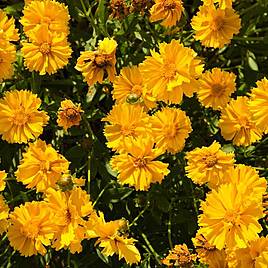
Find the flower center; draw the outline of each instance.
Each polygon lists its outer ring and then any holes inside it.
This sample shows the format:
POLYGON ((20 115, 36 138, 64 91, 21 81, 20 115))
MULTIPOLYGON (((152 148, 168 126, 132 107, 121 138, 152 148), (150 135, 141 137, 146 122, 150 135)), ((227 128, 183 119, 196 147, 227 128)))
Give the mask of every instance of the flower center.
POLYGON ((108 54, 97 54, 95 57, 94 61, 96 66, 100 68, 103 68, 108 66, 109 64, 110 66, 110 61, 112 60, 112 56, 108 54))
POLYGON ((147 164, 147 160, 143 158, 136 158, 134 161, 134 167, 139 168, 145 167, 147 164))
POLYGON ((222 16, 218 15, 216 16, 215 16, 212 20, 210 24, 210 28, 214 31, 218 31, 222 29, 224 25, 224 20, 222 16))
POLYGON ((70 210, 68 209, 66 209, 65 216, 65 221, 67 226, 69 223, 71 223, 72 216, 70 210))
POLYGON ((229 211, 227 211, 225 215, 225 217, 224 217, 227 222, 232 224, 233 225, 239 225, 240 221, 240 217, 239 213, 235 212, 237 211, 231 210, 229 211))
POLYGON ((20 126, 24 125, 29 121, 29 117, 31 117, 25 112, 26 111, 22 108, 19 109, 14 112, 14 114, 12 120, 15 125, 20 126))
POLYGON ((45 160, 44 160, 40 162, 40 170, 44 172, 46 172, 50 171, 50 162, 45 160))
POLYGON ((131 92, 140 96, 142 92, 142 86, 140 85, 135 85, 133 86, 131 91, 133 91, 131 92))
POLYGON ((42 17, 41 19, 41 23, 44 24, 50 24, 52 20, 51 19, 51 18, 44 16, 46 17, 42 17))
POLYGON ((3 63, 4 61, 4 59, 2 58, 0 58, 0 63, 3 63))
POLYGON ((217 162, 217 158, 216 156, 211 154, 212 155, 208 155, 205 157, 203 159, 205 163, 206 167, 210 168, 214 166, 217 162))
POLYGON ((165 2, 164 0, 163 6, 164 4, 164 9, 167 10, 172 10, 176 9, 176 5, 177 6, 175 2, 174 1, 166 0, 165 2))
POLYGON ((162 73, 163 77, 167 79, 173 79, 175 77, 176 73, 176 65, 172 63, 167 63, 169 64, 165 64, 163 68, 162 73))
POLYGON ((122 135, 127 136, 134 136, 135 132, 135 130, 133 126, 131 127, 132 126, 126 127, 128 126, 123 126, 122 125, 121 130, 122 135))
POLYGON ((65 115, 69 120, 74 121, 78 119, 80 115, 78 111, 76 109, 72 108, 67 108, 65 111, 65 115))
POLYGON ((27 237, 27 238, 34 239, 38 236, 39 230, 39 226, 37 224, 30 221, 29 223, 24 226, 23 227, 22 233, 27 237))
POLYGON ((212 93, 217 96, 219 96, 223 94, 225 90, 225 88, 220 84, 215 84, 213 85, 212 86, 212 93))
POLYGON ((251 127, 251 123, 250 123, 248 118, 244 116, 241 116, 239 119, 240 126, 243 128, 248 129, 251 127))
POLYGON ((40 46, 39 51, 43 54, 49 54, 51 50, 51 46, 47 43, 44 43, 40 46))
POLYGON ((174 138, 177 134, 179 130, 179 127, 175 124, 176 125, 172 124, 169 124, 164 126, 164 131, 165 135, 169 138, 174 138))

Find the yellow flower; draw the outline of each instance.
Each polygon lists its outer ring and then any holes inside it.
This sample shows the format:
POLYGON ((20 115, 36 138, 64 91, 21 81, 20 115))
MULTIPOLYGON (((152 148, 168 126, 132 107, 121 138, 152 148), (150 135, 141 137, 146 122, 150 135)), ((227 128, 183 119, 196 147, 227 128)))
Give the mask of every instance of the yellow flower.
POLYGON ((186 153, 187 164, 186 168, 187 176, 192 179, 194 183, 201 185, 208 183, 210 188, 214 189, 226 181, 225 175, 228 170, 233 170, 234 160, 234 153, 226 153, 220 150, 221 146, 218 142, 215 141, 208 147, 197 148, 192 151, 186 153))
POLYGON ((120 259, 124 258, 128 264, 133 264, 139 262, 141 258, 140 254, 138 250, 133 243, 137 240, 128 237, 125 230, 127 226, 127 222, 124 219, 107 222, 105 221, 103 213, 100 213, 100 216, 96 218, 96 222, 93 226, 91 230, 89 230, 91 238, 98 237, 96 243, 102 248, 102 253, 106 256, 113 256, 114 254, 118 254, 120 259))
POLYGON ((8 220, 9 214, 9 208, 7 204, 6 204, 3 196, 1 194, 0 196, 0 237, 5 231, 6 233, 9 224, 8 220))
POLYGON ((10 41, 18 41, 19 39, 18 31, 15 27, 15 22, 14 18, 10 18, 10 20, 4 11, 0 9, 0 41, 3 42, 3 40, 10 41))
POLYGON ((163 149, 165 151, 169 152, 173 154, 177 153, 183 150, 185 143, 185 141, 188 137, 190 132, 192 131, 191 124, 189 117, 187 116, 185 112, 179 109, 171 108, 165 108, 157 112, 151 117, 150 121, 152 125, 152 134, 156 143, 156 146, 163 149))
POLYGON ((109 80, 112 82, 114 81, 116 72, 115 66, 116 60, 116 56, 115 56, 117 44, 115 40, 107 38, 105 38, 99 42, 98 49, 95 51, 87 51, 81 52, 81 56, 78 58, 77 63, 75 67, 78 71, 82 72, 84 79, 88 84, 89 86, 93 85, 97 82, 102 83, 105 75, 107 74, 109 80))
POLYGON ((149 120, 149 116, 146 114, 141 106, 136 106, 125 103, 121 104, 114 105, 108 116, 102 119, 110 124, 105 126, 104 131, 105 136, 108 141, 106 145, 114 150, 121 150, 125 148, 126 139, 130 138, 135 139, 139 137, 139 136, 150 135, 150 126, 148 126, 149 120))
POLYGON ((60 227, 55 235, 54 240, 52 246, 57 250, 64 248, 69 248, 71 253, 80 252, 82 251, 82 247, 81 242, 85 237, 85 219, 94 213, 92 205, 89 199, 90 199, 89 195, 85 191, 78 187, 77 187, 72 190, 64 192, 55 190, 51 188, 46 192, 46 198, 45 200, 48 204, 55 212, 56 216, 58 219, 57 223, 60 227))
MULTIPOLYGON (((13 74, 13 65, 12 65, 16 60, 16 49, 14 45, 9 43, 9 42, 4 40, 0 40, 0 82, 4 81, 3 80, 11 78, 13 74)), ((1 32, 0 35, 1 37, 1 32)))
POLYGON ((207 264, 210 268, 228 268, 228 266, 227 257, 225 252, 223 249, 221 250, 218 249, 214 246, 210 244, 204 236, 198 232, 195 237, 192 240, 199 258, 200 262, 207 264))
POLYGON ((190 97, 193 93, 197 84, 196 78, 200 76, 203 70, 203 66, 200 60, 196 57, 197 55, 192 49, 184 47, 178 40, 173 40, 168 44, 162 42, 159 46, 160 53, 158 53, 154 50, 150 51, 152 56, 147 56, 145 60, 141 65, 141 73, 142 73, 144 82, 151 91, 152 89, 152 95, 158 100, 162 100, 167 102, 178 103, 182 102, 183 93, 190 97))
POLYGON ((23 27, 25 34, 29 37, 33 32, 37 31, 40 26, 46 26, 49 31, 62 34, 66 37, 69 32, 68 22, 70 18, 67 7, 63 4, 53 0, 45 0, 43 1, 37 0, 29 2, 28 0, 26 3, 27 5, 24 7, 22 19, 20 21, 23 27))
POLYGON ((36 95, 29 91, 25 90, 15 90, 6 92, 4 96, 0 101, 0 134, 2 134, 2 138, 10 143, 26 143, 30 140, 37 138, 43 131, 43 127, 47 124, 49 117, 46 112, 38 110, 41 104, 41 100, 36 95))
POLYGON ((201 41, 202 45, 207 46, 205 47, 221 48, 225 45, 230 43, 232 39, 234 34, 238 34, 241 27, 241 21, 239 17, 236 13, 232 8, 220 9, 221 8, 216 8, 212 5, 207 6, 205 5, 200 7, 200 9, 196 16, 193 17, 191 24, 195 32, 195 38, 201 41))
POLYGON ((57 181, 61 178, 62 174, 66 173, 68 171, 69 163, 66 159, 53 148, 50 144, 48 146, 43 140, 37 140, 37 141, 29 145, 29 147, 25 153, 23 153, 23 157, 16 173, 17 180, 21 182, 25 185, 27 185, 26 188, 32 188, 36 187, 38 192, 45 192, 48 188, 56 186, 57 181))
POLYGON ((142 74, 141 76, 140 70, 138 66, 133 66, 131 67, 123 67, 121 71, 120 70, 120 75, 116 77, 112 87, 114 88, 112 92, 114 100, 118 103, 123 103, 127 102, 131 104, 140 104, 144 105, 148 109, 156 107, 155 98, 153 98, 151 93, 146 87, 143 83, 142 74))
POLYGON ((234 247, 243 248, 247 246, 248 241, 258 238, 258 234, 262 229, 261 225, 257 221, 263 217, 263 210, 261 204, 252 199, 245 196, 243 190, 241 193, 235 184, 222 184, 217 191, 213 190, 207 194, 206 200, 202 204, 200 209, 204 212, 199 217, 200 233, 204 235, 210 244, 215 245, 220 250, 225 247, 232 248, 234 247))
POLYGON ((261 139, 262 135, 261 131, 257 128, 253 120, 252 115, 250 111, 248 101, 250 100, 246 97, 238 97, 237 100, 232 100, 222 111, 221 117, 219 121, 219 128, 220 126, 222 136, 227 140, 232 140, 234 145, 241 146, 247 146, 261 139))
POLYGON ((171 250, 169 252, 168 256, 164 259, 162 261, 163 264, 169 267, 175 267, 173 266, 184 267, 193 267, 193 263, 196 259, 196 254, 191 254, 186 244, 182 244, 184 245, 175 245, 175 247, 171 250))
POLYGON ((37 71, 40 75, 44 75, 47 73, 50 75, 56 73, 60 69, 61 69, 68 64, 68 60, 71 56, 72 50, 64 34, 53 34, 49 32, 47 26, 43 26, 32 32, 30 42, 23 42, 22 44, 23 46, 21 50, 24 58, 24 63, 29 71, 37 71))
POLYGON ((52 210, 50 209, 48 205, 43 202, 38 202, 35 201, 31 202, 27 202, 23 205, 17 206, 11 214, 10 212, 10 226, 8 230, 8 237, 10 244, 14 249, 19 251, 21 255, 25 257, 40 254, 45 256, 46 250, 45 246, 50 245, 56 231, 58 227, 57 225, 57 221, 52 210))
POLYGON ((205 5, 209 6, 214 4, 218 4, 221 9, 232 8, 232 2, 235 0, 203 0, 204 4, 205 5))
POLYGON ((262 198, 266 191, 267 185, 266 179, 262 177, 263 178, 260 178, 258 172, 252 167, 241 164, 235 166, 235 168, 229 170, 225 170, 225 175, 224 175, 226 184, 227 183, 232 183, 236 185, 239 189, 239 191, 244 193, 244 196, 248 196, 246 197, 249 198, 256 200, 258 202, 262 203, 262 198))
POLYGON ((212 106, 212 109, 219 110, 223 109, 230 100, 231 94, 235 91, 236 87, 235 81, 236 77, 235 74, 226 72, 218 68, 214 68, 210 71, 204 72, 198 81, 199 83, 197 92, 199 101, 207 108, 212 106))
POLYGON ((162 20, 161 24, 165 27, 170 27, 176 25, 177 22, 180 21, 181 16, 184 9, 183 5, 182 0, 155 0, 155 3, 150 10, 150 21, 153 22, 157 21, 162 20))
POLYGON ((4 171, 0 171, 0 191, 3 191, 5 188, 6 184, 5 180, 7 176, 6 172, 4 171))
POLYGON ((253 89, 252 88, 251 97, 249 104, 250 109, 253 115, 253 120, 256 124, 256 126, 266 133, 268 133, 268 82, 267 78, 265 78, 260 81, 257 82, 257 87, 253 89))
POLYGON ((235 250, 236 268, 264 268, 268 267, 268 237, 261 237, 253 241, 250 241, 247 248, 239 249, 235 250))
POLYGON ((151 183, 161 183, 164 178, 169 172, 168 168, 168 164, 164 163, 155 159, 164 152, 162 149, 154 149, 154 142, 150 138, 140 137, 137 140, 127 141, 125 146, 126 148, 126 152, 122 152, 118 155, 113 156, 111 161, 111 165, 113 169, 119 172, 118 179, 122 184, 129 184, 130 186, 134 186, 136 190, 140 190, 144 191, 149 189, 151 183))
POLYGON ((71 127, 77 125, 77 127, 80 123, 81 119, 81 113, 83 113, 83 111, 80 106, 80 103, 79 105, 75 105, 71 100, 65 100, 61 102, 61 106, 58 112, 58 117, 57 121, 58 125, 62 127, 66 130, 71 127))

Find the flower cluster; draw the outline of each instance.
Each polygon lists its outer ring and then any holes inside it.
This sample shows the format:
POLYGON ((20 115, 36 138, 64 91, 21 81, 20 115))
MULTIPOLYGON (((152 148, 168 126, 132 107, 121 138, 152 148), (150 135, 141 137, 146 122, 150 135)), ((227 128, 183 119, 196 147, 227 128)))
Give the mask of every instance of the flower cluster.
POLYGON ((53 0, 43 0, 45 1, 34 0, 24 7, 23 14, 21 21, 27 41, 22 42, 22 48, 21 50, 25 61, 24 61, 26 68, 33 72, 34 71, 39 72, 40 75, 53 74, 68 64, 68 59, 70 58, 72 51, 67 39, 69 31, 68 23, 70 19, 67 7, 63 4, 61 4, 53 0))

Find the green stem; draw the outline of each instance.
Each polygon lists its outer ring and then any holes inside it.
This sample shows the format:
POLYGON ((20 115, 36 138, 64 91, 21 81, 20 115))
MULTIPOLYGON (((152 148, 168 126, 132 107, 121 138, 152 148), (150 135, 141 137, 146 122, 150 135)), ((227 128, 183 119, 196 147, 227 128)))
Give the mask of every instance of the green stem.
POLYGON ((162 266, 162 264, 160 258, 160 257, 154 249, 148 239, 146 235, 142 232, 141 235, 145 242, 147 246, 155 258, 158 264, 162 266))
POLYGON ((70 257, 71 254, 69 250, 68 249, 67 263, 67 267, 70 268, 71 268, 71 264, 70 259, 71 261, 71 255, 70 257))
POLYGON ((256 3, 252 5, 245 9, 244 9, 240 12, 240 16, 241 16, 251 11, 256 8, 259 4, 260 3, 256 3))
POLYGON ((149 202, 147 202, 146 206, 144 208, 135 218, 129 225, 129 227, 130 227, 135 224, 136 224, 136 223, 139 219, 145 212, 148 208, 149 206, 149 202))
POLYGON ((196 215, 197 219, 198 217, 198 211, 197 200, 195 199, 193 185, 192 181, 190 181, 191 188, 192 196, 193 203, 196 215))
POLYGON ((242 41, 263 41, 264 39, 264 37, 242 37, 237 36, 233 37, 233 40, 242 41))
POLYGON ((174 248, 173 247, 172 239, 171 228, 171 216, 172 218, 171 212, 171 208, 169 212, 168 228, 168 233, 167 231, 168 235, 168 238, 170 249, 174 248))
POLYGON ((102 196, 104 193, 109 187, 110 186, 115 183, 113 182, 115 181, 112 181, 107 184, 106 185, 99 194, 95 201, 94 200, 93 207, 95 207, 99 200, 102 196))

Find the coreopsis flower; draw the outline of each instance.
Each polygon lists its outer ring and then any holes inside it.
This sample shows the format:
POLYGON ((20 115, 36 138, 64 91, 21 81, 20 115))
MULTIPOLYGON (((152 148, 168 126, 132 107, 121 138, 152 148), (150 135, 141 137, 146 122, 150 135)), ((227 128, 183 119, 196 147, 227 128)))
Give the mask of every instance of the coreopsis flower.
POLYGON ((229 170, 225 170, 225 175, 224 175, 226 184, 227 183, 232 183, 236 185, 239 189, 239 191, 244 193, 244 195, 248 197, 246 198, 251 198, 261 203, 262 202, 262 198, 266 191, 267 185, 266 179, 262 177, 260 177, 256 169, 252 167, 241 164, 239 164, 234 167, 234 168, 229 170))
POLYGON ((0 191, 3 191, 5 188, 6 184, 5 180, 7 176, 6 172, 4 171, 0 171, 0 191))
POLYGON ((207 194, 206 199, 201 205, 201 210, 204 212, 199 217, 198 221, 200 228, 199 232, 205 236, 209 243, 215 246, 220 250, 226 246, 228 248, 234 248, 232 247, 242 248, 246 247, 248 242, 258 238, 258 234, 262 229, 261 225, 257 221, 263 217, 263 210, 261 204, 245 195, 243 191, 240 192, 238 187, 234 184, 222 184, 217 190, 213 190, 207 194))
POLYGON ((246 97, 239 97, 235 100, 231 100, 229 104, 223 109, 219 122, 219 128, 221 129, 221 133, 225 140, 232 140, 233 144, 239 146, 248 146, 253 143, 261 139, 262 135, 261 131, 257 128, 255 123, 253 120, 253 116, 249 108, 248 100, 250 100, 246 97))
POLYGON ((44 75, 47 73, 50 75, 56 73, 60 69, 61 69, 68 64, 68 61, 71 56, 72 50, 64 34, 51 33, 46 26, 41 26, 36 30, 31 32, 31 36, 30 41, 23 42, 21 51, 24 58, 24 63, 27 68, 32 72, 34 71, 39 72, 40 75, 44 75))
POLYGON ((206 71, 198 80, 199 83, 197 92, 199 101, 207 108, 210 107, 215 110, 219 110, 223 109, 230 100, 231 94, 235 91, 236 87, 235 81, 236 77, 235 74, 224 71, 218 68, 214 68, 210 71, 206 71))
POLYGON ((57 219, 57 224, 59 225, 59 229, 55 234, 52 246, 57 250, 64 248, 69 248, 71 253, 80 252, 82 251, 82 247, 81 242, 85 237, 85 224, 86 218, 90 216, 94 211, 90 199, 89 195, 85 191, 78 187, 76 187, 70 191, 62 192, 51 188, 46 192, 46 196, 45 200, 48 204, 55 212, 57 219))
POLYGON ((148 190, 151 184, 156 182, 161 183, 164 178, 169 172, 168 168, 168 164, 162 162, 155 159, 163 153, 163 149, 154 148, 154 143, 151 138, 139 137, 137 140, 127 141, 125 145, 125 152, 120 152, 120 154, 113 156, 111 160, 111 165, 114 170, 119 172, 118 179, 120 183, 129 185, 134 186, 136 190, 144 191, 148 190))
POLYGON ((43 131, 43 127, 47 124, 49 117, 46 112, 42 111, 38 111, 41 105, 41 99, 38 98, 36 94, 34 94, 30 91, 24 90, 14 90, 6 92, 4 96, 0 101, 0 133, 3 139, 10 143, 26 143, 31 140, 37 138, 43 131))
POLYGON ((149 116, 146 114, 141 106, 132 105, 126 103, 122 104, 118 104, 114 105, 112 109, 108 115, 101 120, 108 122, 104 129, 104 133, 107 140, 108 140, 107 145, 110 148, 114 150, 121 150, 125 148, 126 139, 135 139, 141 136, 150 135, 149 116))
POLYGON ((114 39, 105 38, 99 42, 98 47, 96 51, 87 51, 81 52, 81 54, 77 61, 75 68, 82 73, 84 77, 84 81, 88 83, 89 86, 93 85, 97 82, 102 83, 103 80, 106 74, 109 80, 109 81, 113 82, 115 78, 116 71, 115 67, 116 61, 116 55, 115 57, 117 43, 114 39))
POLYGON ((118 254, 120 259, 124 258, 127 263, 130 264, 138 263, 140 261, 141 257, 139 252, 135 245, 136 240, 128 236, 126 232, 127 226, 127 222, 123 219, 106 222, 103 213, 100 213, 100 216, 96 218, 95 224, 91 227, 89 231, 90 235, 90 238, 98 238, 96 242, 102 249, 102 253, 106 256, 113 256, 114 254, 118 254))
MULTIPOLYGON (((13 74, 13 64, 16 60, 16 50, 15 46, 7 41, 3 40, 0 40, 0 82, 4 81, 3 80, 11 78, 13 74)), ((0 35, 1 37, 1 32, 0 35)))
POLYGON ((80 104, 76 105, 70 100, 65 100, 61 102, 61 106, 58 112, 58 116, 57 121, 58 125, 62 127, 66 130, 71 127, 74 126, 78 126, 80 123, 81 119, 81 115, 83 112, 83 111, 80 106, 80 104))
POLYGON ((181 16, 184 9, 182 0, 155 0, 155 3, 150 10, 150 21, 153 22, 162 20, 161 24, 165 27, 170 27, 176 25, 177 22, 180 21, 181 16))
POLYGON ((191 24, 195 32, 195 39, 201 41, 201 44, 207 47, 221 48, 225 45, 230 43, 233 35, 238 34, 241 27, 241 20, 236 12, 232 8, 228 8, 224 9, 216 8, 213 4, 208 6, 204 5, 200 7, 200 9, 196 16, 193 17, 191 24))
POLYGON ((261 80, 256 82, 257 86, 256 88, 252 89, 251 96, 249 104, 250 110, 251 111, 253 116, 253 120, 256 124, 257 127, 266 133, 268 133, 268 82, 267 78, 265 78, 261 80))
POLYGON ((6 204, 3 196, 1 194, 0 196, 0 237, 5 231, 6 233, 9 224, 8 220, 9 214, 9 208, 7 204, 6 204))
POLYGON ((204 4, 205 5, 209 6, 214 4, 218 4, 218 5, 221 9, 232 8, 232 2, 235 0, 203 0, 204 4))
POLYGON ((243 267, 252 268, 263 268, 268 267, 268 237, 260 237, 257 239, 249 242, 247 247, 242 249, 239 249, 235 250, 235 263, 237 268, 245 268, 243 267))
POLYGON ((17 171, 15 173, 18 181, 22 182, 28 188, 32 188, 36 187, 37 192, 45 192, 48 188, 56 186, 57 181, 61 178, 62 174, 67 173, 69 165, 69 162, 50 145, 51 144, 47 145, 43 140, 38 140, 35 142, 30 144, 27 150, 23 155, 23 159, 21 161, 17 171))
POLYGON ((47 251, 45 247, 50 245, 55 233, 56 233, 58 227, 54 212, 45 202, 38 202, 34 201, 32 202, 27 202, 23 205, 17 206, 11 214, 10 212, 10 226, 8 229, 8 237, 10 244, 14 249, 19 251, 21 255, 25 257, 40 254, 45 255, 47 251))
POLYGON ((15 27, 15 22, 14 18, 8 18, 8 17, 4 11, 0 9, 0 33, 1 33, 0 37, 0 41, 3 42, 3 40, 10 41, 18 41, 19 39, 18 31, 15 27))
POLYGON ((192 240, 196 250, 198 259, 203 263, 208 265, 211 268, 228 268, 228 265, 226 253, 224 249, 218 250, 215 246, 210 244, 204 236, 198 232, 196 235, 192 240))
POLYGON ((42 0, 44 1, 37 0, 32 1, 27 1, 27 2, 23 10, 23 16, 20 21, 23 26, 24 32, 29 38, 33 32, 37 31, 40 26, 45 26, 51 32, 58 33, 66 37, 69 32, 69 28, 68 23, 70 18, 67 6, 63 4, 53 0, 42 0))
POLYGON ((186 153, 187 164, 186 168, 187 176, 192 179, 194 183, 201 185, 208 183, 210 188, 214 189, 226 181, 225 175, 228 170, 233 170, 233 166, 235 161, 233 153, 226 153, 221 150, 221 145, 215 141, 208 147, 197 148, 191 151, 186 153))
POLYGON ((186 244, 181 244, 183 245, 175 245, 175 247, 171 250, 169 252, 168 256, 162 260, 162 263, 167 266, 170 267, 193 267, 193 265, 196 259, 196 254, 191 254, 186 244))
POLYGON ((155 98, 152 97, 152 93, 148 89, 143 83, 142 75, 138 66, 134 66, 130 67, 123 67, 120 72, 120 75, 116 77, 113 86, 112 96, 116 103, 123 103, 127 102, 131 104, 140 104, 144 106, 149 109, 156 106, 155 98))
POLYGON ((192 49, 184 47, 178 40, 172 40, 169 44, 161 43, 159 46, 159 53, 154 50, 150 51, 152 56, 147 56, 143 63, 141 63, 141 73, 142 73, 144 82, 148 88, 152 90, 152 95, 158 100, 174 103, 179 103, 182 101, 183 93, 190 97, 194 92, 197 85, 196 79, 200 76, 203 70, 203 64, 201 64, 201 60, 197 58, 197 54, 192 49))
POLYGON ((152 135, 156 143, 156 147, 163 148, 163 150, 174 154, 183 150, 185 142, 188 137, 190 132, 192 131, 190 119, 189 118, 184 111, 174 108, 169 108, 167 107, 155 113, 150 119, 151 126, 152 130, 152 135))

